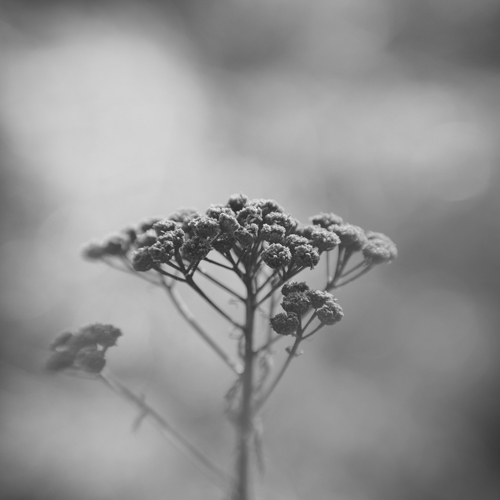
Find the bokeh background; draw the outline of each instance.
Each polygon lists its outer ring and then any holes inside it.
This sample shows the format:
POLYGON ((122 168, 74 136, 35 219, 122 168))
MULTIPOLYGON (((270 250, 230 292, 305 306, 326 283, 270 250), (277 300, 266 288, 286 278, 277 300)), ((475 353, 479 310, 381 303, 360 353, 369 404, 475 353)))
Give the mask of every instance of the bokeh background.
MULTIPOLYGON (((80 259, 81 245, 150 215, 167 215, 180 207, 205 208, 241 191, 252 198, 274 198, 302 222, 319 211, 334 211, 352 223, 388 234, 398 245, 400 257, 394 264, 380 267, 337 294, 347 317, 309 342, 269 404, 264 418, 267 471, 258 498, 278 500, 500 499, 500 340, 499 336, 500 132, 500 2, 496 0, 249 0, 0 1, 0 186, 1 410, 0 492, 5 500, 54 499, 95 500, 222 499, 221 492, 146 422, 137 433, 130 432, 136 411, 97 382, 43 371, 50 341, 57 333, 96 321, 118 325, 125 332, 108 363, 114 373, 152 403, 228 471, 232 466, 233 432, 223 413, 223 396, 232 383, 231 374, 178 317, 161 293, 141 281, 80 259)), ((235 346, 227 328, 194 303, 205 324, 229 347, 235 346)))

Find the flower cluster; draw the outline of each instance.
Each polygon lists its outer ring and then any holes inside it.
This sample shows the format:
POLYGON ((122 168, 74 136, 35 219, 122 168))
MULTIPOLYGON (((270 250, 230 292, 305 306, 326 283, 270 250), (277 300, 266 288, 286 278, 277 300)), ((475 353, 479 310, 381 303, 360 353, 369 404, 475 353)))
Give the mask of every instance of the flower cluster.
POLYGON ((344 315, 342 308, 337 302, 333 295, 326 291, 314 290, 310 289, 306 282, 289 282, 282 286, 281 292, 283 296, 281 305, 285 312, 276 315, 270 319, 270 323, 273 330, 280 335, 290 335, 295 333, 300 326, 300 317, 312 308, 322 325, 332 325, 340 321, 344 315))
POLYGON ((93 324, 82 328, 76 333, 65 332, 59 335, 52 343, 50 347, 53 352, 47 363, 47 368, 51 371, 61 371, 67 369, 73 369, 96 374, 101 372, 105 365, 105 353, 108 348, 116 345, 116 341, 122 334, 118 328, 108 324, 93 324))
POLYGON ((91 242, 84 250, 84 256, 91 260, 118 258, 129 260, 135 271, 144 272, 166 265, 185 275, 192 269, 194 264, 207 258, 211 251, 218 252, 230 260, 241 262, 247 271, 259 269, 260 262, 285 276, 291 277, 301 270, 308 268, 312 269, 319 263, 321 254, 338 248, 350 254, 361 251, 367 265, 389 262, 397 256, 396 247, 390 239, 380 233, 366 232, 359 227, 343 222, 342 218, 332 213, 324 213, 311 217, 311 225, 302 225, 273 200, 258 199, 250 200, 244 194, 232 195, 226 204, 213 204, 203 213, 190 209, 181 209, 166 218, 158 217, 147 219, 133 228, 128 228, 102 242, 91 242))

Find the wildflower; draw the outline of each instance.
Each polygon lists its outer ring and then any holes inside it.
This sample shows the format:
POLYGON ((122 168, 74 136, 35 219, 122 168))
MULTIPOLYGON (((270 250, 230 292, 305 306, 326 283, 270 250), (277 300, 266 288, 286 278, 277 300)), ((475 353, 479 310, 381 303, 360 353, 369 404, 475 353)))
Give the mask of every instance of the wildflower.
POLYGON ((154 224, 164 219, 164 217, 156 216, 154 217, 150 217, 141 221, 138 225, 139 232, 140 232, 144 233, 153 228, 154 224))
POLYGON ((90 242, 83 248, 82 253, 83 257, 89 260, 98 260, 106 255, 105 248, 101 243, 95 242, 90 242))
POLYGON ((219 221, 220 229, 223 233, 233 234, 240 226, 235 216, 233 215, 222 212, 219 217, 219 221))
POLYGON ((76 354, 73 362, 74 368, 80 369, 83 371, 90 373, 100 373, 104 367, 106 363, 104 352, 99 350, 94 346, 88 346, 79 350, 76 354))
POLYGON ((239 227, 234 233, 234 237, 242 247, 247 248, 251 246, 255 240, 256 236, 253 232, 248 229, 243 227, 239 227))
POLYGON ((160 264, 169 262, 175 254, 175 248, 173 243, 170 239, 162 238, 148 248, 149 255, 154 262, 160 264))
POLYGON ((285 228, 280 225, 276 224, 271 225, 267 224, 263 224, 261 231, 261 236, 263 240, 273 243, 283 243, 285 238, 285 228))
POLYGON ((327 304, 331 302, 335 302, 336 300, 333 295, 328 292, 317 290, 310 290, 308 293, 311 304, 314 309, 318 309, 327 304))
POLYGON ((370 231, 366 234, 367 242, 362 251, 365 258, 370 264, 377 264, 386 262, 390 262, 397 257, 397 250, 396 246, 391 239, 389 239, 385 234, 370 231))
POLYGON ((116 345, 117 340, 122 334, 121 330, 110 324, 104 324, 96 323, 87 326, 80 329, 77 335, 84 339, 90 343, 94 343, 106 348, 116 345))
POLYGON ((317 247, 320 252, 326 251, 330 251, 340 244, 340 239, 336 234, 329 231, 323 228, 317 228, 312 231, 310 236, 312 244, 317 247))
POLYGON ((358 226, 353 225, 349 224, 344 224, 342 225, 332 225, 329 229, 339 237, 341 246, 345 247, 352 251, 358 251, 362 249, 366 244, 367 240, 364 230, 358 226))
POLYGON ((230 196, 230 197, 227 204, 236 214, 238 212, 247 205, 248 201, 248 197, 246 195, 242 194, 237 194, 230 196))
POLYGON ((299 292, 305 292, 309 290, 309 287, 306 282, 299 282, 291 281, 284 284, 281 290, 282 295, 285 296, 289 295, 290 293, 299 292))
POLYGON ((300 315, 306 312, 311 306, 311 301, 307 292, 292 292, 286 295, 281 305, 284 310, 288 312, 293 312, 300 315))
POLYGON ((194 234, 202 238, 213 238, 217 235, 220 230, 219 222, 213 218, 206 216, 200 216, 202 217, 197 217, 189 221, 189 227, 193 230, 194 234))
POLYGON ((248 205, 238 212, 237 217, 238 222, 243 226, 254 223, 260 227, 262 223, 262 211, 259 207, 252 205, 248 205))
POLYGON ((271 212, 264 217, 264 222, 267 224, 272 225, 276 224, 283 227, 287 233, 292 230, 298 225, 298 221, 289 215, 284 213, 276 212, 271 212))
POLYGON ((333 301, 329 301, 324 305, 316 310, 317 315, 319 320, 324 324, 328 325, 332 325, 338 322, 342 319, 344 315, 343 311, 341 307, 337 302, 333 301))
POLYGON ((235 236, 228 233, 226 233, 218 236, 212 243, 213 248, 219 252, 223 254, 231 250, 236 242, 235 236))
POLYGON ((306 238, 308 240, 310 239, 311 235, 314 230, 318 229, 318 226, 312 225, 308 225, 298 224, 295 229, 294 231, 295 235, 306 238))
POLYGON ((312 269, 317 265, 320 259, 320 256, 318 252, 312 245, 308 244, 304 244, 296 247, 293 252, 293 257, 294 261, 298 266, 303 267, 308 267, 312 269))
POLYGON ((292 258, 292 255, 289 249, 281 244, 277 243, 273 243, 263 251, 261 255, 263 260, 267 265, 273 269, 279 269, 289 264, 292 258))
POLYGON ((183 256, 190 260, 201 260, 207 256, 210 251, 211 251, 212 247, 209 241, 198 236, 193 237, 185 242, 181 249, 183 256))
POLYGON ((105 367, 105 353, 108 348, 116 345, 116 341, 122 334, 120 330, 112 325, 96 323, 82 328, 76 333, 65 332, 57 337, 51 344, 51 349, 53 352, 48 361, 46 366, 49 371, 59 371, 67 369, 72 369, 81 370, 90 373, 98 373, 105 367))
POLYGON ((327 229, 330 225, 339 225, 343 224, 343 219, 339 216, 333 213, 321 213, 310 218, 313 225, 318 225, 323 228, 327 229))
POLYGON ((155 231, 151 229, 150 229, 144 233, 139 235, 136 240, 135 243, 135 247, 138 249, 145 247, 148 247, 154 244, 157 240, 157 236, 155 231))
POLYGON ((134 270, 140 272, 145 272, 151 269, 155 266, 155 262, 149 252, 149 247, 142 247, 132 254, 132 265, 134 270))
POLYGON ((256 199, 249 202, 249 205, 257 207, 261 210, 261 213, 263 218, 272 213, 283 213, 284 209, 274 200, 268 199, 256 199))
POLYGON ((287 313, 280 313, 270 319, 270 323, 273 330, 277 333, 281 335, 291 335, 295 333, 298 328, 300 323, 297 315, 293 312, 289 312, 287 313))
POLYGON ((173 231, 178 228, 178 223, 172 220, 165 219, 157 222, 153 224, 152 228, 156 233, 157 236, 160 236, 167 232, 173 231))

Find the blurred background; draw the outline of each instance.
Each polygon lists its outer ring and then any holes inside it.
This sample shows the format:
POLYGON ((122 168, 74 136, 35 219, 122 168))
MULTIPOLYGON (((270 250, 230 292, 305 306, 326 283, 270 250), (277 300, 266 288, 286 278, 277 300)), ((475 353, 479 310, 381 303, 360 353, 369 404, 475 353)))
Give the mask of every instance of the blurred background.
MULTIPOLYGON (((496 0, 221 0, 64 1, 0 1, 0 206, 1 442, 0 492, 5 500, 54 499, 94 500, 222 499, 220 491, 146 422, 136 434, 130 430, 137 411, 97 382, 43 371, 50 341, 60 332, 94 322, 113 323, 125 332, 117 348, 110 350, 108 365, 118 377, 153 404, 225 469, 232 470, 233 430, 223 414, 223 398, 232 381, 231 373, 179 318, 162 293, 137 279, 80 259, 81 245, 151 215, 167 215, 182 206, 203 209, 241 191, 252 198, 274 198, 302 222, 320 211, 334 211, 353 224, 388 234, 398 245, 400 258, 389 266, 381 266, 337 294, 347 316, 336 328, 322 330, 304 349, 268 405, 263 422, 267 473, 259 488, 259 499, 287 500, 500 499, 500 340, 498 332, 500 201, 500 2, 496 0)), ((199 305, 198 313, 226 347, 235 347, 226 327, 199 305)))

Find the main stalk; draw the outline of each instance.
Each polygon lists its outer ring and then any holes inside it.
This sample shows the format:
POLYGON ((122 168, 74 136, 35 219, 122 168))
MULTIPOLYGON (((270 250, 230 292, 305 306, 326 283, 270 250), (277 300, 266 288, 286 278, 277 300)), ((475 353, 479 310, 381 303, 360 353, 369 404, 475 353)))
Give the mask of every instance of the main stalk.
POLYGON ((232 500, 251 500, 252 496, 251 487, 252 487, 251 468, 251 453, 253 437, 253 400, 254 356, 253 345, 255 313, 255 296, 251 281, 247 282, 246 316, 244 334, 244 371, 242 375, 242 388, 240 409, 237 424, 237 447, 236 480, 232 500))

